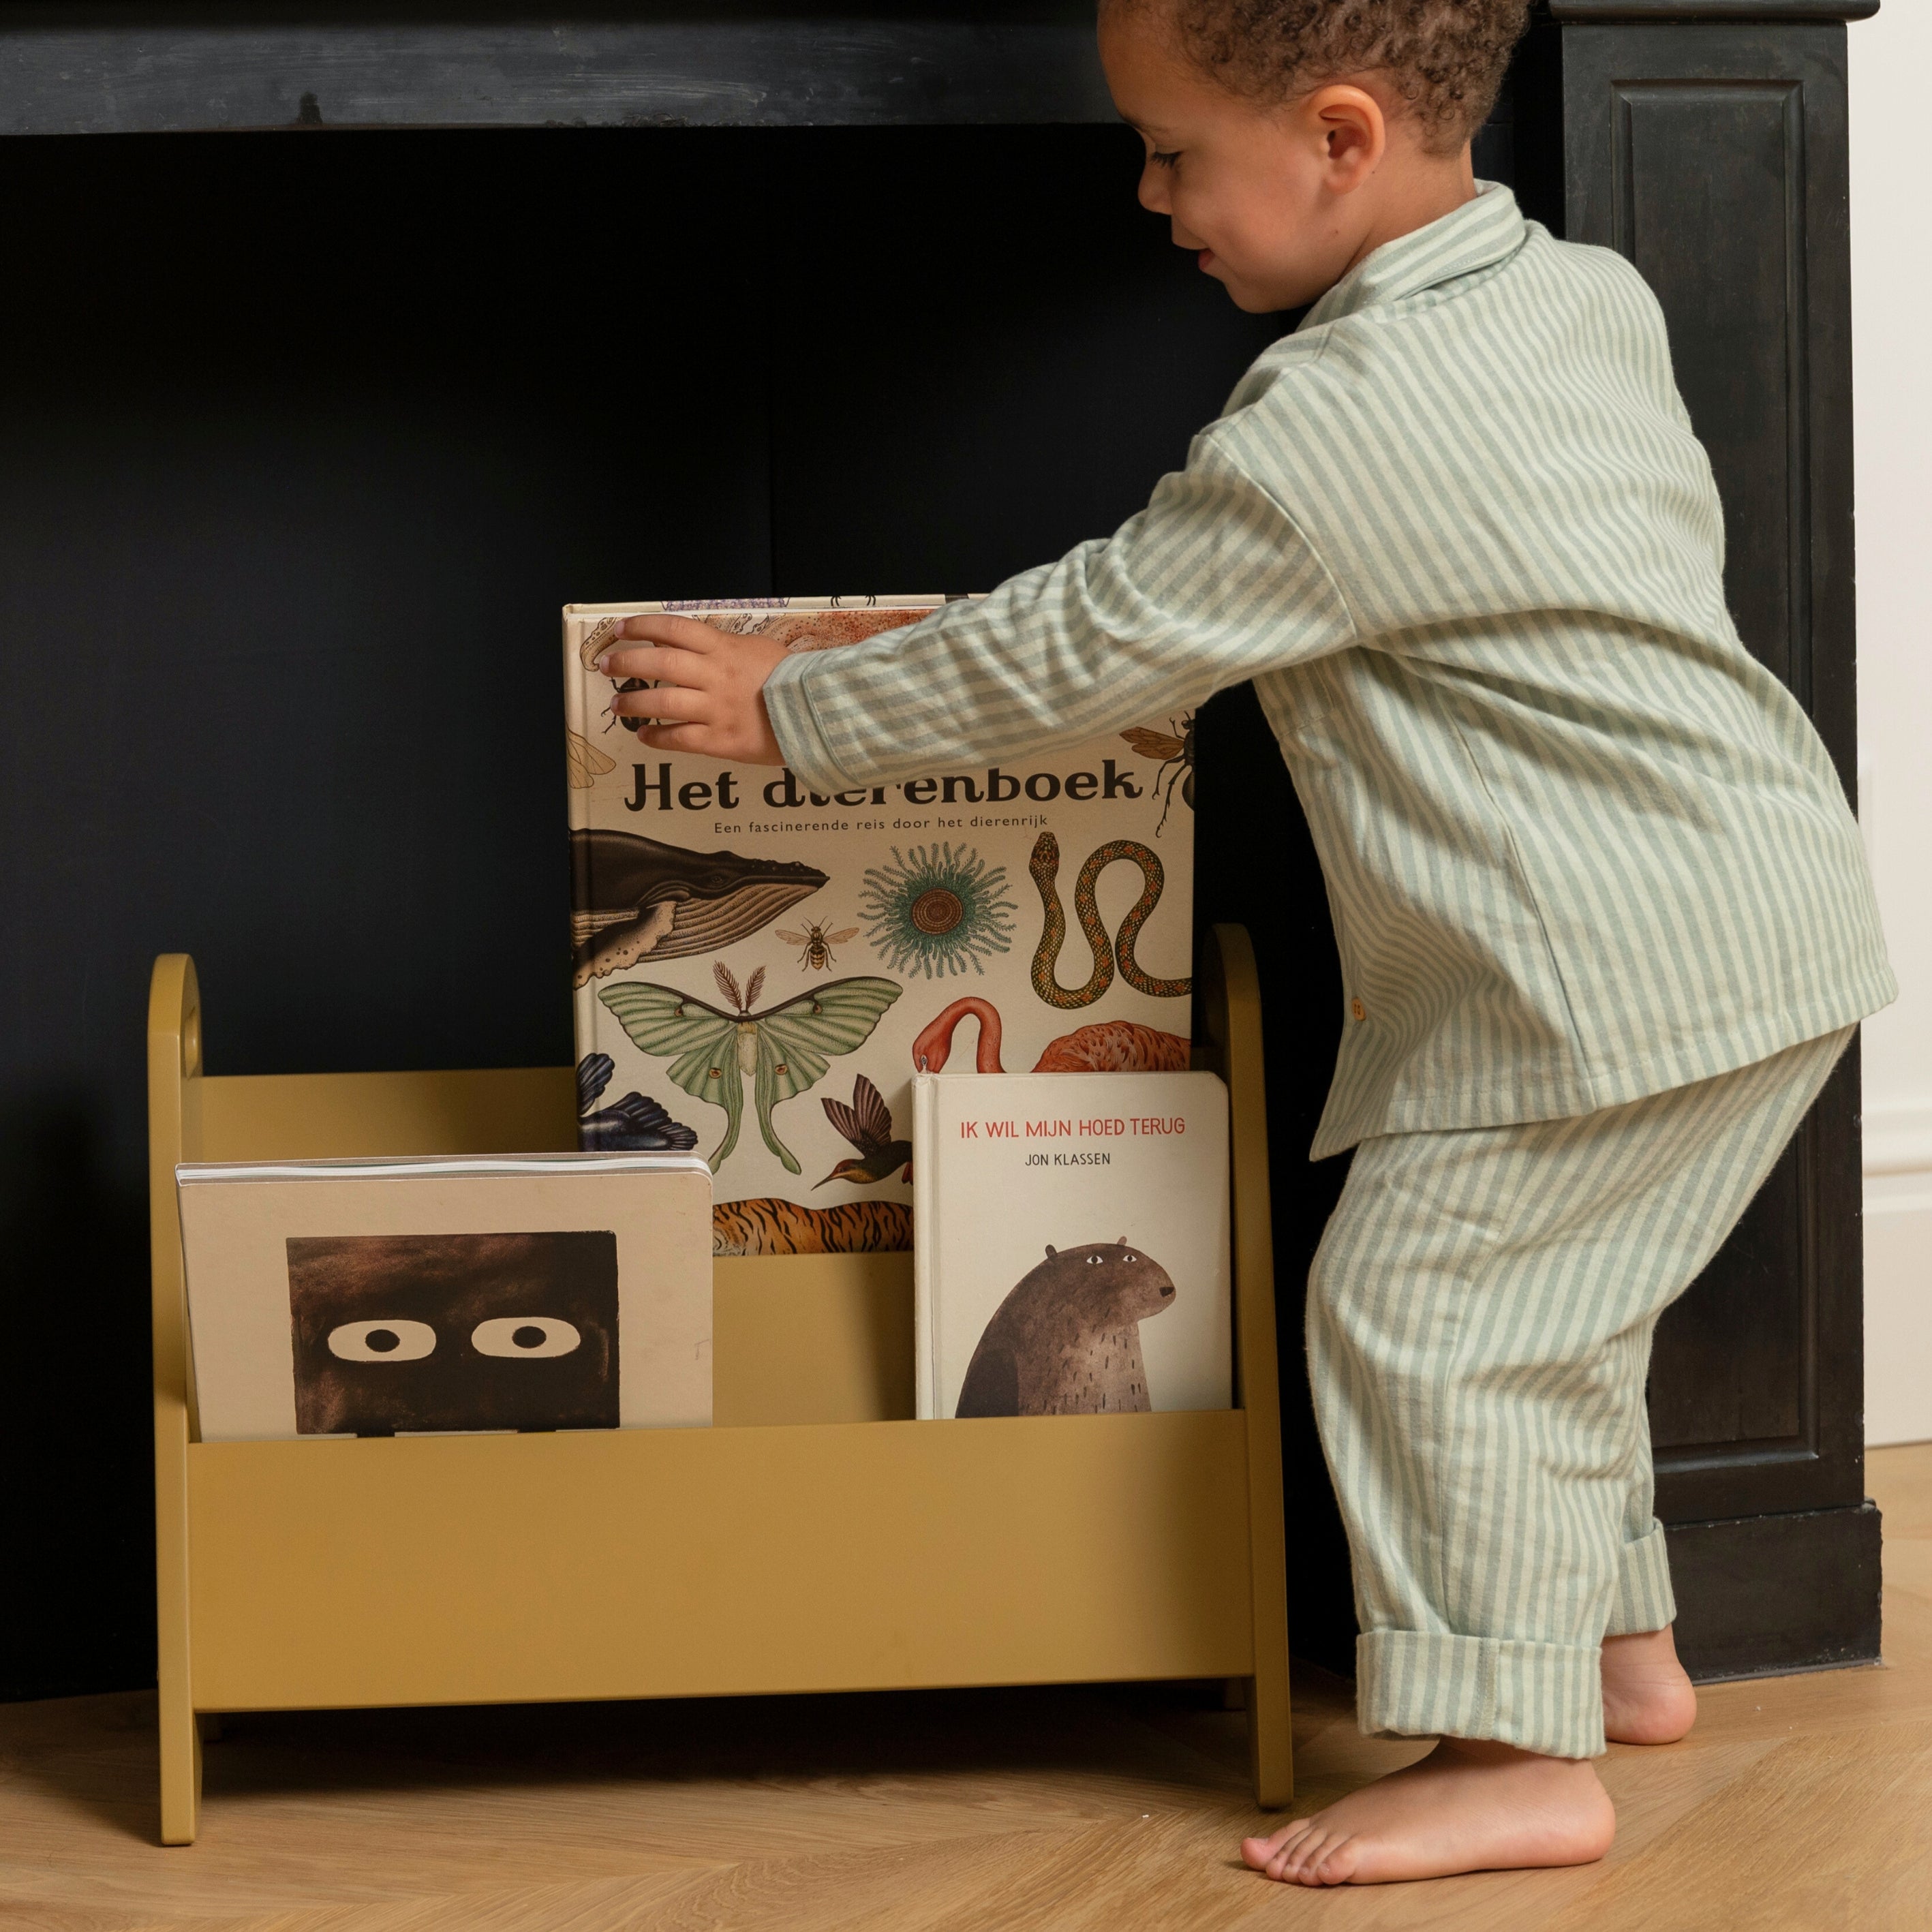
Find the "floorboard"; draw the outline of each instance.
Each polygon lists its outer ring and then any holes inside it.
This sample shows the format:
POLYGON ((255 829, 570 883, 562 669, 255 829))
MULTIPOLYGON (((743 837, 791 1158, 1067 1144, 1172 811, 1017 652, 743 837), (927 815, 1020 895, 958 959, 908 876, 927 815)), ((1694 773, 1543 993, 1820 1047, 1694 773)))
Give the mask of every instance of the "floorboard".
MULTIPOLYGON (((1166 1932, 1320 1922, 1325 1932, 1804 1932, 1844 1922, 1881 1932, 1932 1932, 1932 1444, 1874 1451, 1869 1484, 1886 1515, 1886 1662, 1873 1667, 1708 1687, 1691 1738, 1660 1750, 1614 1748, 1603 1770, 1620 1810, 1618 1844, 1599 1865, 1314 1894, 1286 1893, 1243 1871, 1234 1852, 1261 1816, 1248 1804, 1244 1724, 1210 1685, 502 1709, 282 1714, 232 1718, 208 1749, 203 1837, 185 1850, 155 1846, 152 1699, 136 1694, 0 1707, 0 1925, 10 1932, 1166 1932)), ((1421 1749, 1358 1736, 1345 1684, 1312 1670, 1296 1680, 1299 1809, 1312 1809, 1421 1749)))

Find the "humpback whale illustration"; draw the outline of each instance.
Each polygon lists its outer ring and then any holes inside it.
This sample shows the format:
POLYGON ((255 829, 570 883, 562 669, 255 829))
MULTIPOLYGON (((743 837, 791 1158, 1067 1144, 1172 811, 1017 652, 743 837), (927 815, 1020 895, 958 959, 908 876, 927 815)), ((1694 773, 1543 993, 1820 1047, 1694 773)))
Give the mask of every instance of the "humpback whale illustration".
POLYGON ((827 874, 802 862, 741 857, 729 851, 699 852, 614 830, 572 830, 573 946, 577 986, 648 958, 656 960, 715 952, 758 930, 826 882, 827 874))

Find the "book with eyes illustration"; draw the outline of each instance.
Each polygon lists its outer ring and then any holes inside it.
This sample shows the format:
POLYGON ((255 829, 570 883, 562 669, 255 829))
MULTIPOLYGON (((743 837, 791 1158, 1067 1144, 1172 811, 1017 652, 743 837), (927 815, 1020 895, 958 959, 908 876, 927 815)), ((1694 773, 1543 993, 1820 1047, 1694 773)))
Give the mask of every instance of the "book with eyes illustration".
POLYGON ((789 652, 847 649, 930 615, 946 598, 904 596, 572 605, 564 619, 580 1143, 587 1148, 696 1149, 716 1174, 715 1249, 721 1254, 899 1250, 911 1248, 910 1081, 920 1070, 1142 1070, 1186 1067, 1190 1027, 1194 777, 1192 716, 1150 719, 1083 744, 826 795, 811 793, 790 772, 647 750, 611 706, 619 689, 643 688, 597 669, 631 616, 667 612, 782 643, 789 652))
POLYGON ((196 1407, 202 1440, 710 1425, 712 1404, 710 1174, 703 1160, 688 1154, 591 1154, 182 1166, 176 1171, 196 1407))
POLYGON ((1192 1072, 970 1077, 922 1075, 914 1083, 916 1414, 922 1419, 1226 1408, 1233 1400, 1228 1096, 1216 1076, 1192 1072))

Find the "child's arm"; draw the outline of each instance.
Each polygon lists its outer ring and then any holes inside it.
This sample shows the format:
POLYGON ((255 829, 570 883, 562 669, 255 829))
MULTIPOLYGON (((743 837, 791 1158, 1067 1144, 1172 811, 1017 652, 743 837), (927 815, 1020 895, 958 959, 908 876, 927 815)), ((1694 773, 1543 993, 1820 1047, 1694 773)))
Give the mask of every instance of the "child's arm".
POLYGON ((947 766, 978 765, 1186 710, 1222 687, 1286 663, 1341 649, 1353 640, 1353 623, 1328 574, 1282 506, 1204 436, 1184 472, 1165 478, 1150 505, 1110 538, 1083 544, 1061 560, 1011 578, 982 601, 953 602, 915 625, 852 646, 791 656, 755 636, 734 637, 677 617, 635 619, 626 632, 650 647, 614 650, 604 661, 610 675, 658 680, 668 687, 620 697, 619 713, 668 720, 640 734, 652 748, 790 766, 813 788, 836 790, 947 766))

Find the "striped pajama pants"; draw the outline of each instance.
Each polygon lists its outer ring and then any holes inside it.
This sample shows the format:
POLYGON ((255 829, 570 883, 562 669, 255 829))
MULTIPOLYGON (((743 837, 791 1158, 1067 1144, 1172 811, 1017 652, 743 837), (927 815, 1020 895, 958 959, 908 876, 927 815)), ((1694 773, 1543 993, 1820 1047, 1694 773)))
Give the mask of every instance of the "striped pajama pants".
POLYGON ((1675 1618, 1664 1532, 1655 1517, 1644 1384, 1656 1320, 1709 1261, 1765 1180, 1852 1035, 1846 1028, 1727 1074, 1580 1117, 1500 1127, 1384 1136, 1362 1142, 1310 1276, 1307 1339, 1318 1422, 1350 1540, 1358 1618, 1359 1721, 1370 1735, 1486 1738, 1569 1759, 1604 1750, 1599 1652, 1605 1635, 1660 1629, 1675 1618))

